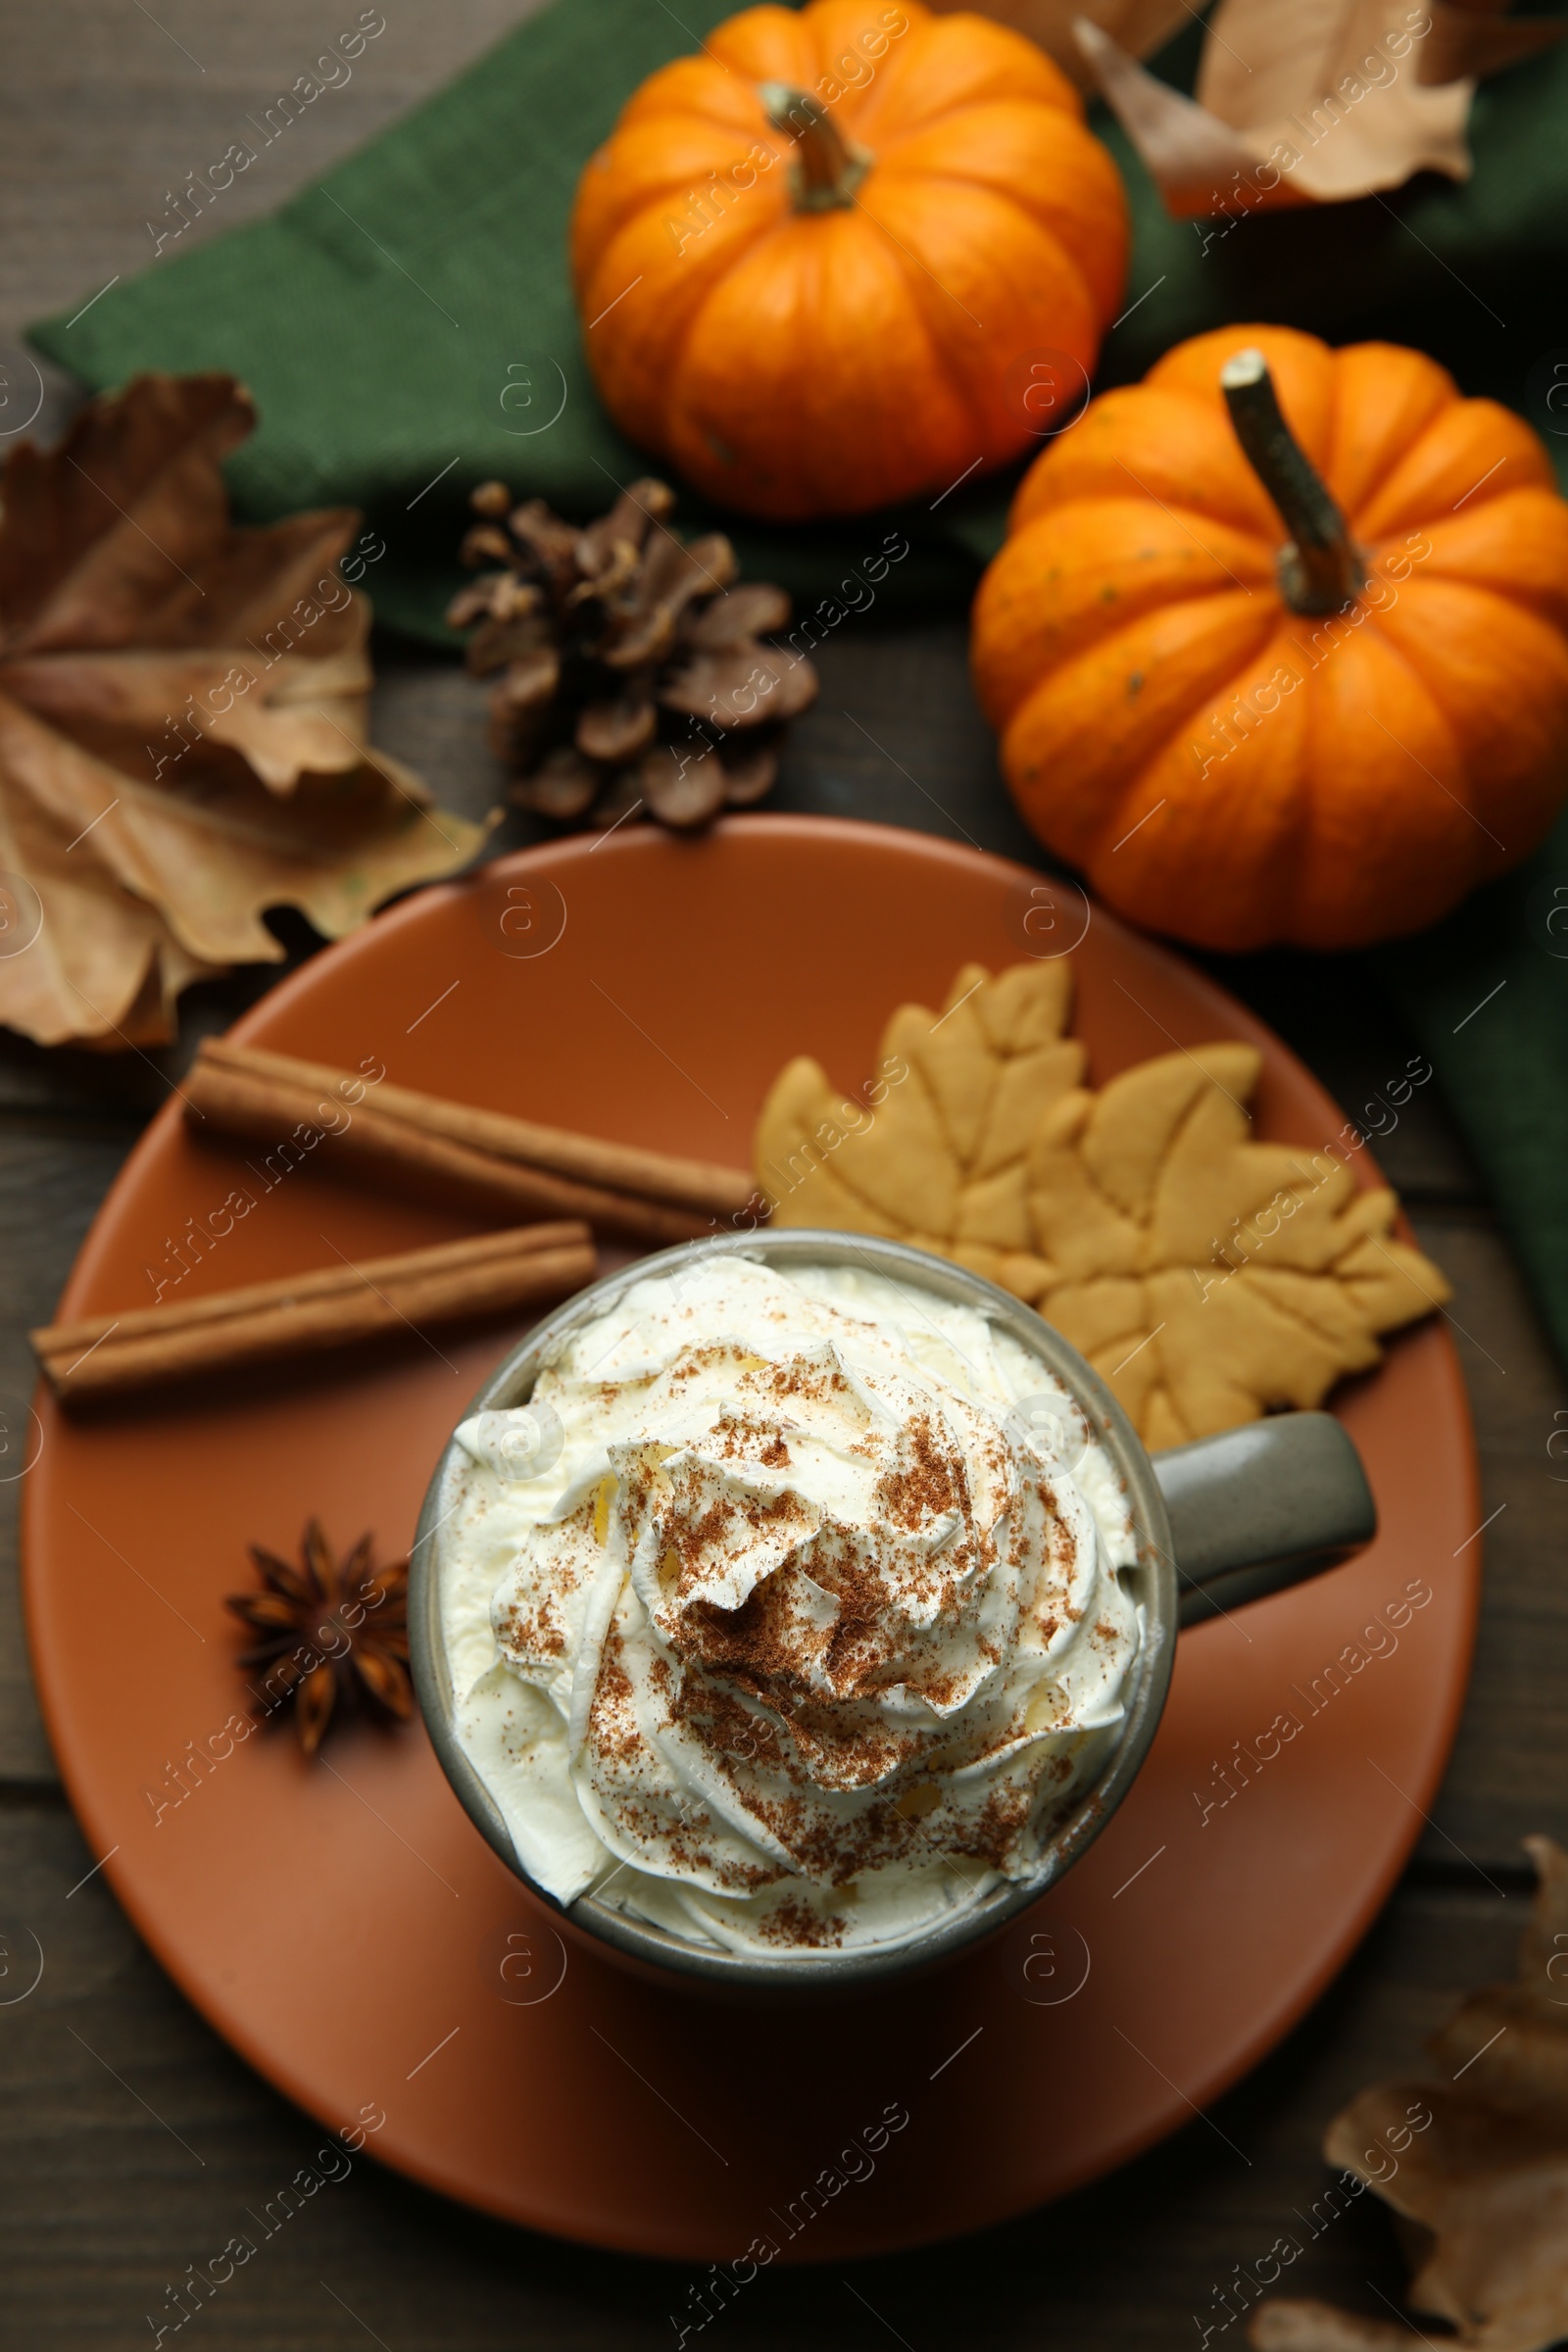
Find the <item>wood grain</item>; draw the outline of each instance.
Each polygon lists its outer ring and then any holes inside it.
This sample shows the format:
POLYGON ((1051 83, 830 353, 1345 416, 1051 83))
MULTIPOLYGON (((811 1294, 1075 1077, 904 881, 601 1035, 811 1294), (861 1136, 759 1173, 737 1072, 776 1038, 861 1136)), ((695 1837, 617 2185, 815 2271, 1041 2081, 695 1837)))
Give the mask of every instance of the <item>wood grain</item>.
POLYGON ((1424 1861, 1456 1866, 1461 1854, 1493 1871, 1519 1863, 1519 1838, 1540 1829, 1568 1844, 1568 1462, 1546 1451, 1554 1431, 1568 1430, 1568 1387, 1513 1262, 1485 1212, 1450 1210, 1418 1210, 1413 1220, 1422 1243, 1454 1281, 1455 1296, 1448 1312, 1471 1398, 1482 1459, 1485 1584, 1474 1674, 1455 1750, 1419 1853, 1424 1861))
POLYGON ((29 1411, 38 1372, 24 1334, 50 1317, 95 1209, 134 1139, 135 1128, 87 1120, 44 1120, 13 1112, 0 1115, 0 1785, 52 1784, 56 1776, 35 1704, 26 1660, 18 1584, 17 1518, 26 1469, 36 1456, 36 1426, 29 1411))

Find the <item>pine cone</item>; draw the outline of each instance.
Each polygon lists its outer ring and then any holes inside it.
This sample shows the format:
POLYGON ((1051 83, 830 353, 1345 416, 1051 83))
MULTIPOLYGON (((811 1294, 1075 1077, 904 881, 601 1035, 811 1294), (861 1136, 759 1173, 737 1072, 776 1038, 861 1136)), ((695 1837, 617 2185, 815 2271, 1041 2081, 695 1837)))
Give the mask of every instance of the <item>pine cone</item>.
POLYGON ((497 755, 519 771, 511 796, 519 807, 560 821, 610 827, 642 808, 673 828, 700 827, 722 809, 760 802, 775 781, 784 723, 814 701, 819 682, 809 661, 760 642, 760 632, 785 628, 791 608, 783 591, 761 583, 735 584, 738 564, 729 540, 716 532, 686 546, 665 524, 675 494, 658 480, 642 479, 623 492, 608 514, 579 531, 536 499, 515 507, 505 483, 483 483, 470 498, 480 518, 462 544, 464 562, 503 564, 458 595, 447 612, 451 626, 474 629, 466 659, 475 676, 502 672, 491 698, 491 741, 497 755))

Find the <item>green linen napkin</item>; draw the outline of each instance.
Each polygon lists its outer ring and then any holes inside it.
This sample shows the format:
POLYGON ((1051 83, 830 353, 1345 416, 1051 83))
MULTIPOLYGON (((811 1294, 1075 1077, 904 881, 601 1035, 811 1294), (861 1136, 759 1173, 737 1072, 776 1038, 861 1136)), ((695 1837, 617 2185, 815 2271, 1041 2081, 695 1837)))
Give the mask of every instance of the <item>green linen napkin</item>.
POLYGON ((1512 1236, 1539 1307, 1563 1363, 1568 1364, 1568 818, 1566 811, 1541 851, 1517 871, 1475 895, 1449 918, 1418 938, 1384 949, 1377 957, 1385 982, 1422 1042, 1512 1236))
MULTIPOLYGON (((595 401, 565 274, 564 232, 578 171, 639 80, 730 14, 730 0, 685 0, 680 19, 645 0, 558 0, 433 98, 269 219, 184 252, 172 233, 144 273, 33 328, 37 347, 97 388, 143 368, 232 368, 256 393, 262 424, 228 467, 238 507, 261 519, 321 502, 361 505, 387 545, 367 581, 382 618, 440 642, 469 486, 493 473, 584 516, 647 463, 614 430, 595 401)), ((1547 404, 1568 373, 1560 295, 1568 244, 1568 44, 1481 87, 1470 123, 1476 173, 1462 186, 1427 174, 1391 196, 1260 216, 1234 204, 1215 220, 1173 222, 1116 125, 1096 114, 1128 182, 1136 228, 1125 314, 1107 340, 1100 383, 1135 379, 1176 339, 1227 321, 1285 320, 1341 342, 1371 336, 1415 344, 1444 361, 1467 392, 1494 395, 1530 416, 1568 474, 1568 414, 1547 404)), ((1385 951, 1383 971, 1431 1055, 1509 1221, 1560 1348, 1568 1342, 1568 821, 1535 861, 1421 940, 1385 951)), ((746 567, 814 601, 899 530, 911 548, 877 589, 885 611, 936 600, 958 607, 1003 534, 1010 479, 968 486, 901 514, 788 532, 731 522, 746 567)), ((1190 91, 1202 36, 1196 23, 1158 61, 1164 77, 1190 91)), ((251 149, 288 130, 272 112, 233 126, 251 149)), ((688 498, 683 518, 708 519, 688 498)))

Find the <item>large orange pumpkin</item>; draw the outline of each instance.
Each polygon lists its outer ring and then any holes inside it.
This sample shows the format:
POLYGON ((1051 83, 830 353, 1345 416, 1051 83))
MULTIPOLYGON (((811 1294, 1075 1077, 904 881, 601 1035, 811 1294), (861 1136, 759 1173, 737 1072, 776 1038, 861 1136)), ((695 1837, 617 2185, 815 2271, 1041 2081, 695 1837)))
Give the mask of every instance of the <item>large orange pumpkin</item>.
POLYGON ((661 69, 636 93, 581 179, 572 223, 572 262, 587 350, 604 400, 619 425, 719 502, 784 520, 867 510, 949 484, 1018 455, 1057 400, 1087 376, 1125 281, 1126 203, 1113 162, 1084 126, 1078 93, 1035 45, 976 15, 934 16, 916 0, 817 0, 803 10, 755 7, 719 25, 698 55, 661 69))
POLYGON ((973 670, 1014 798, 1039 839, 1085 873, 1102 898, 1138 922, 1209 947, 1238 951, 1275 942, 1340 949, 1421 928, 1540 843, 1568 787, 1568 516, 1542 443, 1516 416, 1491 401, 1461 398, 1446 371, 1417 352, 1374 343, 1338 350, 1284 328, 1237 327, 1198 337, 1167 354, 1142 385, 1106 392, 1040 457, 1017 492, 1007 543, 984 578, 973 616, 973 670))

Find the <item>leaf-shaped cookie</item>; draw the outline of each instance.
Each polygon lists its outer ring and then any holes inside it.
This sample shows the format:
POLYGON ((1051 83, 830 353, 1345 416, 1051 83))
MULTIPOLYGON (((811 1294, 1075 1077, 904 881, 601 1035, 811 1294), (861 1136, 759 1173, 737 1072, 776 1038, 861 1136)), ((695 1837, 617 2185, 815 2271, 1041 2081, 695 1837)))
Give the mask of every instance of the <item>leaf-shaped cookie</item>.
POLYGON ((150 374, 87 405, 51 453, 21 443, 6 465, 0 519, 0 1019, 37 1039, 143 1043, 167 1035, 177 990, 233 960, 278 960, 284 951, 260 918, 268 906, 294 904, 328 937, 342 936, 395 891, 463 865, 484 838, 484 828, 432 808, 416 775, 366 744, 368 608, 337 568, 359 520, 350 511, 302 514, 261 531, 231 523, 220 464, 255 423, 249 397, 225 374, 176 378, 150 374))
POLYGON ((1361 1190, 1343 1156, 1253 1139, 1248 1107, 1262 1062, 1251 1046, 1225 1042, 1135 1064, 1097 1094, 1078 1089, 1061 1097, 1041 1120, 1028 1154, 1027 1183, 1037 1252, 1059 1273, 1036 1303, 1108 1381, 1151 1448, 1174 1446, 1258 1416, 1272 1406, 1315 1407, 1339 1376, 1379 1362, 1377 1335, 1418 1318, 1451 1295, 1439 1269, 1392 1233, 1397 1202, 1387 1189, 1361 1190))
POLYGON ((1029 1300, 1060 1278, 1034 1249, 1025 1189, 1025 1158, 1039 1120, 1083 1077, 1084 1048, 1063 1036, 1070 1005, 1070 968, 1058 959, 1016 964, 994 978, 976 963, 958 972, 940 1014, 910 1004, 897 1009, 884 1031, 880 1070, 859 1097, 843 1095, 809 1056, 791 1062, 775 1083, 760 1117, 754 1149, 758 1182, 773 1202, 773 1223, 858 1231, 900 1238, 963 1263, 1029 1300))

